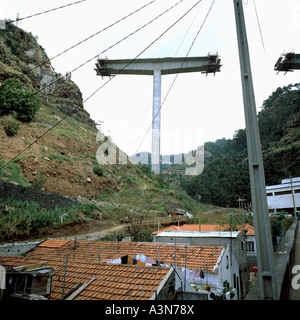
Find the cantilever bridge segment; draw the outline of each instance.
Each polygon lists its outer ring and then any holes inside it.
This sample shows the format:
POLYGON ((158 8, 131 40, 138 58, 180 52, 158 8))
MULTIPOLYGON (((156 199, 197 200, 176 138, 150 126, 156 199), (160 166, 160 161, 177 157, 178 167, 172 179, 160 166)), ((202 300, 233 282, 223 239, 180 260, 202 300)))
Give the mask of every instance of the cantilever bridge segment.
POLYGON ((192 72, 200 72, 206 74, 219 72, 221 66, 218 54, 209 54, 205 57, 163 58, 129 59, 114 60, 104 59, 98 59, 96 63, 96 73, 102 77, 109 76, 109 77, 121 74, 134 75, 153 75, 153 101, 152 124, 152 147, 151 168, 156 174, 160 173, 160 138, 161 116, 160 110, 161 108, 161 76, 163 75, 192 72))
POLYGON ((288 72, 292 72, 294 70, 300 70, 300 54, 296 54, 293 52, 289 52, 281 55, 279 59, 277 61, 274 67, 274 70, 279 72, 282 71, 286 73, 288 72))

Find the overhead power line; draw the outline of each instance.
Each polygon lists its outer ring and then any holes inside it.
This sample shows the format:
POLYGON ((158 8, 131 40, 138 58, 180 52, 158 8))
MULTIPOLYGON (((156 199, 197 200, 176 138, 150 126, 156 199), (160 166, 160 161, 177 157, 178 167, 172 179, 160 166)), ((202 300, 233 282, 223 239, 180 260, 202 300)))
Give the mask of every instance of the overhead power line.
MULTIPOLYGON (((80 68, 110 49, 128 38, 139 31, 144 28, 175 7, 184 0, 180 0, 171 7, 167 9, 159 15, 131 33, 95 56, 89 59, 71 71, 71 72, 75 72, 80 68)), ((7 165, 13 161, 37 142, 69 116, 73 114, 79 107, 77 106, 58 121, 37 138, 25 148, 16 155, 0 168, 0 170, 7 166, 7 165)), ((177 20, 159 36, 153 41, 133 59, 125 68, 131 63, 135 60, 150 47, 181 20, 185 16, 202 0, 200 0, 182 16, 177 20)), ((97 93, 100 90, 109 82, 113 79, 116 75, 114 77, 108 80, 108 81, 95 91, 86 99, 82 102, 84 103, 97 93)), ((49 87, 64 77, 60 77, 49 84, 45 87, 49 87)), ((28 98, 41 92, 44 88, 37 91, 31 95, 26 98, 28 98)))
POLYGON ((83 2, 88 1, 86 0, 81 0, 79 1, 75 1, 77 2, 70 3, 66 5, 61 6, 56 8, 50 9, 39 13, 33 14, 23 18, 18 18, 15 20, 10 22, 15 22, 27 19, 40 15, 44 14, 57 10, 67 7, 83 2))
POLYGON ((39 67, 40 67, 45 64, 64 54, 78 46, 96 36, 97 35, 98 35, 105 31, 121 22, 138 12, 155 2, 158 0, 153 0, 148 3, 142 6, 134 11, 131 12, 127 15, 118 20, 111 24, 98 31, 90 36, 82 40, 77 43, 66 49, 60 53, 51 58, 39 65, 33 68, 32 70, 34 70, 39 67))
MULTIPOLYGON (((174 84, 178 77, 179 73, 177 73, 174 77, 174 78, 169 88, 159 109, 153 118, 151 123, 142 139, 142 140, 138 147, 136 152, 134 153, 137 154, 139 150, 139 149, 144 141, 154 122, 157 116, 160 112, 170 92, 174 85, 174 84)), ((213 0, 213 1, 206 15, 204 20, 201 25, 189 48, 184 61, 183 61, 180 69, 182 68, 190 52, 204 25, 208 17, 215 2, 215 0, 213 0)))
MULTIPOLYGON (((198 0, 196 4, 195 4, 178 19, 169 27, 160 35, 153 41, 144 49, 134 58, 128 63, 118 72, 111 78, 107 81, 99 88, 90 95, 84 102, 85 102, 91 98, 93 96, 100 90, 108 83, 114 78, 118 75, 124 70, 132 63, 137 59, 148 49, 156 42, 161 38, 171 29, 180 21, 191 11, 203 0, 198 0)), ((176 5, 183 0, 179 1, 176 5)))
MULTIPOLYGON (((155 43, 160 39, 170 30, 180 21, 191 11, 203 0, 199 0, 188 10, 178 19, 159 36, 154 40, 144 49, 133 59, 118 73, 120 73, 130 64, 132 63, 142 54, 155 43)), ((67 114, 50 128, 43 133, 43 134, 30 144, 22 151, 1 168, 2 169, 11 162, 15 159, 21 154, 28 149, 39 140, 42 138, 55 127, 59 124, 69 116, 73 114, 79 107, 75 107, 72 111, 67 114)), ((82 102, 84 103, 92 97, 107 84, 113 79, 115 78, 117 74, 112 78, 110 79, 98 89, 94 92, 86 99, 82 102)), ((108 200, 108 201, 111 199, 112 195, 113 194, 111 194, 108 200)), ((126 176, 124 172, 123 177, 126 176)), ((180 2, 183 0, 181 0, 176 5, 180 2)))
MULTIPOLYGON (((92 93, 84 102, 85 102, 91 98, 93 96, 106 85, 113 79, 118 75, 122 73, 123 69, 124 70, 132 63, 141 55, 155 43, 160 39, 170 30, 180 21, 191 11, 203 0, 199 0, 188 10, 178 19, 160 35, 154 40, 144 49, 134 58, 128 63, 118 72, 111 78, 105 82, 102 86, 92 93)), ((112 198, 113 194, 111 193, 107 202, 108 204, 111 198, 112 198)), ((121 178, 121 181, 125 176, 126 172, 124 172, 121 178)))

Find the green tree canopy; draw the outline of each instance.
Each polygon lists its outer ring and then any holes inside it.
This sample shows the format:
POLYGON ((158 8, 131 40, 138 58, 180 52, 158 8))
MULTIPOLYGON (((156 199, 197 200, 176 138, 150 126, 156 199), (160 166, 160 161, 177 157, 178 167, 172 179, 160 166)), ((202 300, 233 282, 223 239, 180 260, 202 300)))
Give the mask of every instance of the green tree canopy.
POLYGON ((36 113, 39 109, 41 105, 41 101, 37 94, 34 94, 32 91, 25 87, 23 85, 18 79, 6 79, 0 88, 0 116, 11 114, 17 119, 23 122, 30 122, 33 120, 36 113))

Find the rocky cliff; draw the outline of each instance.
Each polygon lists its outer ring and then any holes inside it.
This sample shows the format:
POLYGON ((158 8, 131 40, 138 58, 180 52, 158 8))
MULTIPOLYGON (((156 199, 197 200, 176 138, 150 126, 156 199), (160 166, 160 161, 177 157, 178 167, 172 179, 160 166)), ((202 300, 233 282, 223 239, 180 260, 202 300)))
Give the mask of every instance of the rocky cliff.
POLYGON ((6 28, 0 31, 0 84, 8 78, 17 78, 28 87, 40 92, 39 94, 48 102, 49 98, 54 105, 65 114, 75 114, 82 122, 86 123, 96 129, 95 123, 90 117, 88 113, 83 106, 83 101, 81 92, 77 85, 70 79, 70 75, 63 76, 63 75, 56 73, 44 49, 38 43, 35 37, 10 23, 6 23, 6 28))

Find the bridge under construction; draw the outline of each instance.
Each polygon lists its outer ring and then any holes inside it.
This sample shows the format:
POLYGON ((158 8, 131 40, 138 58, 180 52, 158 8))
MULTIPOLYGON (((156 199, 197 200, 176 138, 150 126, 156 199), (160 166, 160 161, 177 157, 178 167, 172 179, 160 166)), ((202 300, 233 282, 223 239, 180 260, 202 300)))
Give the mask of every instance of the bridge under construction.
POLYGON ((152 140, 151 167, 153 172, 157 174, 160 173, 160 139, 161 117, 161 76, 165 75, 194 72, 200 72, 206 74, 219 72, 221 66, 218 54, 209 54, 204 57, 163 58, 145 59, 125 59, 117 60, 99 59, 96 63, 96 69, 97 75, 104 77, 108 76, 109 77, 122 74, 125 75, 153 75, 153 99, 152 122, 152 140))

